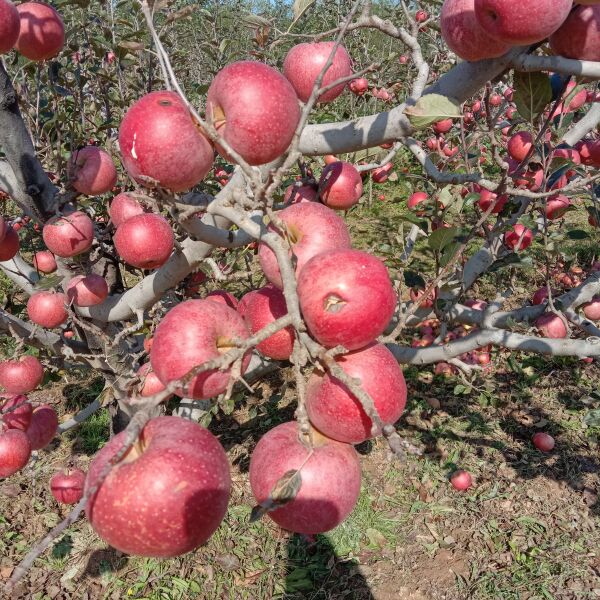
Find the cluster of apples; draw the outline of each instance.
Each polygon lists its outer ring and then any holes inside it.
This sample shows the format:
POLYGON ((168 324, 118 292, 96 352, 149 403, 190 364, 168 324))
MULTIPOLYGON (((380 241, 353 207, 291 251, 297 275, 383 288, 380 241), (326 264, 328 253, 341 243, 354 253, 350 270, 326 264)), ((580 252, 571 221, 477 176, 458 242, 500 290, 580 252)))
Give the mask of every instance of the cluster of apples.
POLYGON ((21 54, 32 61, 42 61, 56 56, 64 46, 65 38, 65 31, 63 22, 58 12, 52 7, 46 4, 35 2, 25 2, 16 6, 9 0, 0 0, 0 54, 8 52, 14 48, 21 54))
POLYGON ((25 467, 31 456, 32 451, 42 449, 48 445, 56 433, 58 422, 57 414, 50 405, 41 405, 34 408, 26 395, 41 384, 44 374, 43 368, 38 359, 33 356, 26 355, 17 359, 0 362, 0 386, 4 391, 0 398, 0 478, 10 476, 25 467))
POLYGON ((500 57, 516 46, 527 46, 542 42, 548 38, 553 52, 558 55, 578 60, 600 61, 600 2, 596 0, 579 0, 573 9, 573 0, 525 0, 518 2, 511 0, 445 0, 440 17, 441 33, 449 48, 462 59, 472 61, 500 57))

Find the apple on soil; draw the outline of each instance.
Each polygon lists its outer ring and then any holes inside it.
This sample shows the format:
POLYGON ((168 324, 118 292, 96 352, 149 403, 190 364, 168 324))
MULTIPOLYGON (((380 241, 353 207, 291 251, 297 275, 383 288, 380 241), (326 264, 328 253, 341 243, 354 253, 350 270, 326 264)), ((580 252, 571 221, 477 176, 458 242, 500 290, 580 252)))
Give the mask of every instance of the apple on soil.
POLYGON ((329 250, 315 256, 302 267, 298 279, 298 295, 303 316, 308 329, 312 336, 323 345, 330 348, 341 344, 348 350, 355 350, 364 347, 381 335, 390 321, 396 308, 397 298, 389 278, 386 267, 380 259, 365 252, 350 249, 329 250))
POLYGON ((450 480, 452 485, 456 490, 461 491, 465 491, 472 486, 472 478, 469 472, 462 470, 457 470, 451 475, 450 480))
POLYGON ((364 95, 368 90, 369 86, 367 78, 358 78, 351 81, 349 85, 349 88, 355 95, 360 96, 364 95))
POLYGON ((546 313, 538 318, 535 322, 535 325, 540 333, 545 337, 556 339, 565 338, 567 335, 567 329, 562 319, 556 313, 546 313))
POLYGON ((108 297, 108 285, 106 281, 102 276, 93 273, 88 275, 79 275, 72 278, 66 286, 66 293, 68 300, 76 306, 83 307, 88 307, 100 304, 108 297))
POLYGON ((62 50, 65 40, 65 31, 63 22, 58 12, 49 5, 36 2, 26 2, 17 6, 20 22, 19 36, 15 46, 19 53, 33 61, 43 61, 54 57, 62 50))
POLYGON ((33 390, 40 385, 44 376, 43 368, 39 360, 35 356, 26 355, 17 359, 0 362, 0 385, 7 392, 11 394, 25 394, 33 390))
MULTIPOLYGON (((335 46, 335 42, 319 42, 317 43, 302 43, 292 47, 286 56, 283 66, 284 75, 291 83, 299 99, 303 102, 307 102, 312 93, 315 82, 325 66, 335 46)), ((329 85, 341 78, 350 76, 352 72, 352 66, 350 57, 344 46, 338 45, 332 64, 327 70, 321 83, 321 88, 329 85)), ((327 103, 336 99, 345 90, 345 84, 340 84, 320 95, 317 102, 327 103)))
POLYGON ((161 186, 175 192, 185 191, 197 184, 209 173, 214 160, 214 153, 211 144, 200 132, 196 123, 184 102, 177 93, 170 91, 156 91, 145 95, 130 107, 122 120, 119 130, 119 145, 124 165, 129 174, 139 183, 147 187, 161 186))
MULTIPOLYGON (((300 203, 289 206, 278 212, 277 216, 286 228, 286 234, 296 261, 296 273, 300 272, 303 266, 314 256, 328 250, 339 248, 350 248, 351 240, 345 221, 333 210, 319 203, 300 203)), ((279 288, 284 287, 275 254, 266 244, 260 242, 258 254, 261 268, 268 280, 279 288)), ((270 231, 278 231, 273 225, 269 225, 270 231)))
POLYGON ((50 481, 50 488, 52 496, 61 504, 76 504, 83 497, 84 487, 86 476, 85 472, 79 469, 67 469, 54 474, 50 481))
POLYGON ((295 498, 283 506, 268 513, 269 517, 283 529, 302 534, 317 534, 331 530, 341 523, 352 511, 358 499, 361 479, 360 463, 356 452, 352 446, 327 438, 315 430, 311 431, 313 447, 313 454, 300 442, 297 422, 287 422, 273 428, 260 439, 251 456, 249 471, 250 484, 257 503, 267 502, 278 481, 287 473, 300 469, 301 485, 295 498))
POLYGON ((553 449, 555 445, 555 441, 553 437, 546 433, 542 432, 538 432, 533 435, 532 440, 535 447, 542 452, 549 452, 553 449))
POLYGON ((58 418, 55 410, 49 405, 42 405, 34 409, 31 417, 31 421, 26 431, 27 436, 30 442, 32 450, 37 450, 45 448, 53 439, 58 429, 58 418))
POLYGON ((51 252, 56 255, 65 258, 69 258, 87 251, 92 245, 94 238, 94 231, 93 224, 88 215, 80 211, 75 211, 60 217, 54 217, 45 223, 42 231, 43 241, 51 252))
POLYGON ((594 296, 591 301, 583 306, 583 311, 586 318, 591 320, 596 321, 600 320, 600 296, 594 296))
POLYGON ((363 187, 361 175, 353 165, 344 161, 339 161, 327 165, 323 171, 320 178, 318 192, 322 202, 331 209, 346 210, 358 203, 363 191, 363 187))
POLYGON ((54 272, 57 268, 57 264, 53 254, 48 251, 40 251, 36 252, 33 258, 33 265, 36 269, 42 273, 49 274, 54 272))
MULTIPOLYGON (((220 524, 227 510, 231 486, 228 460, 223 448, 210 432, 196 423, 179 417, 161 416, 150 420, 143 429, 138 439, 121 462, 114 466, 96 493, 91 496, 86 508, 86 515, 96 533, 109 544, 124 553, 150 557, 173 557, 189 552, 207 541, 220 524)), ((90 465, 85 487, 86 492, 95 485, 103 468, 121 448, 127 432, 121 432, 111 439, 98 453, 90 465)))
MULTIPOLYGON (((250 335, 242 316, 224 304, 208 299, 198 300, 194 299, 185 301, 172 308, 161 321, 155 331, 150 357, 152 368, 160 380, 165 385, 186 375, 191 369, 216 358, 234 348, 235 339, 244 341, 250 335)), ((198 399, 205 399, 213 397, 225 391, 229 381, 231 369, 222 370, 212 369, 198 374, 192 378, 185 388, 176 390, 178 395, 198 399)), ((245 355, 242 365, 241 374, 245 371, 250 360, 250 351, 245 355)))
POLYGON ((120 257, 127 263, 135 267, 143 269, 154 269, 163 265, 169 258, 174 246, 174 234, 167 220, 161 215, 153 213, 143 213, 128 218, 118 227, 113 239, 116 250, 120 257))
MULTIPOLYGON (((229 146, 251 165, 259 165, 268 163, 280 156, 288 149, 300 119, 300 109, 296 95, 290 82, 277 70, 263 63, 255 61, 239 61, 228 65, 217 74, 208 91, 206 109, 208 122, 212 124, 229 146)), ((218 148, 220 154, 228 159, 226 152, 222 149, 218 148)))
POLYGON ((19 237, 14 227, 8 226, 5 231, 5 235, 0 243, 0 262, 8 261, 15 257, 19 250, 20 246, 20 242, 19 237))
MULTIPOLYGON (((373 423, 358 400, 345 385, 329 373, 315 369, 308 382, 306 393, 306 408, 311 424, 326 436, 342 442, 357 444, 382 433, 379 429, 372 431, 373 423)), ((382 343, 372 343, 365 348, 336 357, 336 361, 346 374, 354 379, 371 398, 384 425, 393 424, 399 419, 406 404, 407 392, 402 370, 391 352, 382 343)))
POLYGON ((568 16, 572 6, 572 0, 521 0, 517 2, 513 0, 474 0, 475 14, 481 28, 494 39, 507 44, 517 46, 534 44, 543 40, 558 30, 568 16))
POLYGON ((66 294, 48 291, 40 291, 32 294, 27 303, 27 313, 31 321, 42 327, 50 329, 57 327, 67 321, 68 317, 66 306, 68 302, 66 294))
POLYGON ((440 18, 441 33, 449 48, 458 56, 464 60, 471 61, 478 61, 483 59, 499 57, 507 53, 510 49, 510 45, 490 39, 489 35, 481 27, 475 15, 474 0, 445 0, 441 11, 440 18))
MULTIPOLYGON (((17 429, 26 431, 30 424, 32 416, 33 408, 26 395, 10 395, 4 399, 0 399, 0 410, 3 426, 9 429, 17 429)), ((3 429, 0 426, 0 431, 3 429)))
POLYGON ((9 429, 3 432, 0 431, 0 478, 9 477, 23 468, 27 463, 31 455, 32 448, 26 433, 18 429, 9 429))
POLYGON ((113 161, 109 154, 102 149, 96 146, 86 146, 74 152, 68 164, 68 171, 69 177, 73 186, 79 193, 91 196, 101 195, 111 190, 115 185, 117 181, 117 172, 113 161))

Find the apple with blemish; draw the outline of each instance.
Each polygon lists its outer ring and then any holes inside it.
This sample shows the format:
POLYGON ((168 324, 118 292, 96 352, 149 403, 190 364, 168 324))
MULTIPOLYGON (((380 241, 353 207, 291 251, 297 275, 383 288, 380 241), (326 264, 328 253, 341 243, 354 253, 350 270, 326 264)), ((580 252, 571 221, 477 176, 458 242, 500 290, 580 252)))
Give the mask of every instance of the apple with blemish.
POLYGON ((47 222, 43 227, 42 234, 44 242, 50 251, 54 254, 61 257, 66 258, 72 257, 87 251, 92 245, 94 238, 94 229, 93 224, 88 215, 81 211, 75 211, 60 217, 54 217, 47 222))
POLYGON ((364 347, 381 335, 391 320, 397 304, 397 297, 390 280, 387 269, 380 259, 365 252, 349 249, 336 249, 319 254, 307 262, 300 271, 298 279, 298 295, 303 316, 309 332, 318 342, 327 347, 343 346, 348 350, 355 350, 364 347))

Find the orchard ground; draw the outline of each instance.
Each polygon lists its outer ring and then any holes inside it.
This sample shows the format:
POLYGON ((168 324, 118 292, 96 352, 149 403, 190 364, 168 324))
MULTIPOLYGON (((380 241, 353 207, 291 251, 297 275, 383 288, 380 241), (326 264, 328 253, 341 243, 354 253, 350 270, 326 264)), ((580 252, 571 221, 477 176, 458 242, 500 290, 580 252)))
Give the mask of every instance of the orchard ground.
MULTIPOLYGON (((255 393, 241 392, 208 425, 226 448, 232 465, 233 492, 226 520, 204 548, 176 559, 162 561, 124 556, 104 544, 82 518, 40 558, 11 598, 150 598, 155 599, 198 598, 287 598, 381 600, 600 598, 600 414, 600 368, 574 359, 550 358, 493 351, 492 368, 469 383, 462 376, 433 376, 433 367, 404 369, 410 393, 407 408, 398 425, 402 434, 424 447, 424 458, 409 457, 405 463, 389 460, 386 442, 380 439, 359 446, 364 474, 360 501, 349 519, 331 533, 310 540, 280 531, 268 518, 249 524, 252 501, 247 474, 250 453, 261 435, 280 422, 293 418, 296 384, 286 369, 255 385, 255 393), (475 484, 466 494, 454 491, 448 477, 457 467, 470 471, 475 484), (545 455, 535 449, 530 439, 536 431, 546 431, 556 438, 555 450, 545 455)), ((86 470, 93 455, 109 438, 109 416, 105 409, 73 431, 56 440, 21 472, 0 484, 0 582, 6 581, 25 552, 67 513, 51 497, 48 482, 55 469, 70 463, 86 470)), ((406 216, 404 184, 373 185, 371 204, 366 185, 367 202, 349 213, 349 225, 357 245, 383 256, 397 254, 398 227, 389 226, 406 216)), ((53 403, 63 418, 86 405, 102 391, 102 383, 69 370, 49 386, 30 395, 33 401, 53 403)), ((490 297, 500 281, 514 285, 516 307, 544 282, 534 270, 510 269, 491 272, 480 285, 481 297, 490 297)), ((563 242, 575 265, 589 266, 595 248, 590 239, 563 242)), ((582 214, 568 213, 566 218, 582 229, 590 231, 582 214)), ((247 283, 238 281, 230 289, 239 296, 247 283)), ((422 245, 417 247, 419 260, 430 260, 422 245)), ((542 251, 537 240, 532 251, 542 251)))

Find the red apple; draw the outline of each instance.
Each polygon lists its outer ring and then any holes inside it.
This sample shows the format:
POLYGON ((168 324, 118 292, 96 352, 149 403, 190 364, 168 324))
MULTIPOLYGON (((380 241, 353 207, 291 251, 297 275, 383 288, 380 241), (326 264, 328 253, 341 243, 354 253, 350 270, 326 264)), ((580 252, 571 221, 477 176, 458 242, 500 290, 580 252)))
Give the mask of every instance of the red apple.
POLYGON ((509 140, 507 146, 508 153, 515 161, 522 162, 529 154, 533 147, 533 137, 528 131, 519 131, 512 136, 509 140))
POLYGON ((357 96, 362 96, 367 91, 369 86, 367 78, 358 78, 351 81, 349 85, 350 90, 357 96))
POLYGON ((0 384, 6 392, 13 394, 25 394, 33 390, 41 384, 44 374, 43 368, 39 360, 35 356, 26 355, 14 360, 0 362, 0 384))
MULTIPOLYGON (((217 74, 209 89, 207 99, 207 118, 233 150, 251 165, 258 165, 268 163, 280 156, 288 149, 300 118, 300 109, 294 90, 286 78, 274 68, 256 61, 240 61, 228 65, 217 74)), ((226 157, 225 152, 219 152, 226 157)))
POLYGON ((316 202, 318 199, 318 193, 314 186, 310 185, 289 185, 285 192, 283 200, 285 204, 295 204, 305 202, 316 202))
MULTIPOLYGON (((287 314, 287 305, 282 291, 271 284, 249 293, 243 297, 243 316, 252 336, 271 323, 287 314)), ((293 348, 295 334, 292 326, 288 326, 272 335, 255 347, 263 355, 276 360, 286 360, 290 358, 293 348)))
POLYGON ((141 397, 147 397, 152 396, 164 390, 166 386, 161 382, 157 375, 153 371, 150 363, 144 363, 137 371, 137 375, 142 379, 142 383, 140 393, 141 397))
POLYGON ((494 193, 486 189, 482 189, 478 203, 481 210, 485 213, 493 204, 494 206, 490 214, 499 214, 504 208, 509 199, 509 197, 505 194, 500 195, 499 197, 494 193))
POLYGON ((51 329, 59 326, 67 321, 68 315, 65 305, 67 304, 67 298, 63 293, 59 293, 48 291, 39 291, 31 295, 27 303, 27 312, 31 321, 42 327, 51 329))
MULTIPOLYGON (((318 43, 301 43, 291 48, 284 61, 283 70, 285 76, 291 83, 299 99, 303 102, 307 102, 312 93, 315 82, 325 66, 335 46, 335 42, 320 42, 318 43)), ((345 48, 341 44, 337 49, 332 63, 325 73, 320 87, 324 87, 342 78, 352 74, 352 67, 351 60, 345 48)), ((340 84, 320 96, 317 102, 326 103, 334 100, 345 90, 345 84, 340 84)))
POLYGON ((535 447, 542 452, 546 453, 551 451, 555 447, 555 442, 554 438, 550 435, 542 432, 538 432, 533 435, 532 440, 535 447))
MULTIPOLYGON (((350 236, 345 221, 331 209, 319 203, 301 203, 292 205, 278 212, 277 216, 285 225, 287 238, 296 261, 296 273, 299 273, 302 268, 313 256, 334 248, 349 248, 351 244, 350 236)), ((268 280, 279 288, 284 287, 275 255, 265 244, 261 242, 258 254, 261 268, 268 280)), ((273 225, 269 225, 270 231, 277 231, 273 225)))
POLYGON ((423 10, 418 10, 415 15, 415 19, 417 23, 421 23, 426 21, 429 17, 429 16, 427 12, 423 10))
POLYGON ((461 491, 465 491, 469 489, 472 485, 472 478, 469 472, 462 470, 456 470, 451 476, 450 480, 452 485, 456 490, 461 491))
MULTIPOLYGON (((164 385, 180 379, 192 369, 227 352, 235 346, 236 340, 246 340, 249 336, 248 330, 241 315, 224 304, 210 300, 197 300, 193 299, 180 303, 169 311, 157 327, 150 356, 152 368, 164 385)), ((229 382, 230 370, 211 369, 194 376, 186 386, 177 390, 177 395, 200 399, 211 398, 225 391, 229 382)), ((246 370, 251 354, 247 353, 243 362, 242 374, 246 370)))
POLYGON ((475 16, 474 5, 474 0, 446 0, 443 5, 440 16, 441 33, 449 48, 458 56, 464 60, 471 61, 478 61, 482 59, 500 57, 510 49, 510 45, 490 39, 489 35, 482 29, 475 16))
POLYGON ((20 241, 17 232, 16 224, 13 226, 7 226, 3 239, 0 243, 0 262, 7 261, 15 257, 19 250, 20 246, 20 241))
POLYGON ((53 254, 48 251, 40 251, 35 253, 33 259, 33 264, 36 269, 41 272, 46 274, 53 273, 57 268, 57 264, 53 254))
POLYGON ((452 119, 448 118, 437 122, 432 125, 433 129, 438 135, 446 133, 450 131, 453 125, 452 119))
POLYGON ((319 195, 323 203, 330 208, 342 210, 346 210, 358 203, 363 191, 363 187, 361 175, 354 166, 349 163, 343 161, 340 161, 327 165, 323 171, 319 183, 319 195))
MULTIPOLYGON (((96 533, 110 545, 127 554, 161 558, 178 556, 194 549, 206 542, 218 527, 226 513, 231 486, 227 456, 216 438, 207 430, 196 423, 179 417, 161 416, 148 421, 137 441, 122 460, 114 466, 96 493, 91 496, 86 508, 86 515, 96 533)), ((127 432, 121 432, 110 440, 97 454, 90 466, 85 486, 86 492, 95 486, 101 472, 123 445, 127 432)))
POLYGON ((160 186, 176 192, 187 190, 201 181, 211 169, 214 158, 212 146, 202 134, 184 102, 177 93, 170 91, 156 91, 144 96, 129 108, 121 123, 119 131, 119 144, 124 166, 130 175, 139 183, 148 187, 160 186))
POLYGON ((153 213, 144 213, 132 217, 121 223, 113 237, 113 241, 118 254, 124 261, 133 266, 143 269, 154 269, 163 265, 170 257, 174 244, 174 234, 167 220, 160 215, 153 213))
POLYGON ((45 448, 53 439, 58 429, 58 418, 54 409, 48 405, 41 405, 33 410, 30 424, 26 432, 30 442, 32 450, 37 450, 45 448))
MULTIPOLYGON (((549 290, 548 286, 544 286, 536 291, 532 299, 532 305, 540 305, 548 299, 549 295, 549 290)), ((552 293, 554 294, 556 293, 553 289, 552 293)))
POLYGON ((600 296, 595 296, 591 301, 583 306, 583 311, 587 319, 591 320, 596 321, 600 320, 600 296))
POLYGON ((531 245, 533 238, 533 232, 529 229, 520 224, 517 223, 514 227, 507 231, 504 236, 504 244, 513 251, 523 251, 531 245))
MULTIPOLYGON (((31 421, 33 409, 32 405, 28 401, 27 395, 14 395, 0 400, 0 411, 2 414, 2 422, 5 427, 9 429, 17 429, 26 431, 31 421)), ((0 426, 0 431, 3 429, 0 426)))
POLYGON ((111 190, 117 182, 117 172, 113 160, 109 154, 97 146, 86 146, 74 152, 70 159, 68 166, 68 172, 73 186, 79 193, 92 196, 101 195, 111 190))
POLYGON ((560 27, 550 38, 550 46, 555 54, 573 59, 592 61, 600 61, 600 3, 593 6, 579 6, 574 8, 560 27))
POLYGON ((54 217, 45 224, 42 231, 43 239, 48 249, 56 255, 65 258, 72 257, 87 251, 92 245, 94 237, 94 231, 92 222, 88 215, 80 211, 75 211, 60 217, 54 217))
POLYGON ((551 313, 546 313, 538 318, 535 322, 535 325, 539 332, 545 337, 555 339, 565 338, 567 335, 567 329, 562 319, 557 314, 551 313))
POLYGON ((122 192, 114 197, 108 209, 108 213, 112 222, 115 227, 119 227, 126 220, 136 216, 144 214, 144 208, 136 199, 131 197, 127 192, 122 192))
POLYGON ((571 205, 569 198, 563 195, 555 195, 557 196, 552 196, 546 199, 544 210, 548 220, 553 220, 563 217, 571 205))
POLYGON ((355 350, 364 347, 382 334, 392 317, 396 307, 397 298, 390 281, 386 267, 380 259, 365 252, 349 249, 339 249, 321 253, 307 262, 301 270, 298 279, 298 294, 301 308, 307 327, 314 338, 326 347, 344 346, 348 350, 355 350))
POLYGON ((49 5, 36 2, 26 2, 17 6, 20 20, 20 27, 19 36, 15 46, 19 53, 32 61, 42 61, 52 58, 58 54, 64 46, 65 38, 65 31, 63 22, 58 12, 49 5))
POLYGON ((389 162, 388 163, 371 171, 371 176, 372 180, 376 183, 384 183, 389 177, 393 169, 393 163, 389 162))
POLYGON ((492 94, 491 93, 489 100, 489 104, 494 107, 499 107, 502 103, 502 96, 496 93, 492 94))
POLYGON ((61 504, 77 504, 83 496, 86 473, 79 469, 67 469, 54 474, 50 481, 50 489, 53 497, 61 504))
POLYGON ((572 7, 572 0, 522 0, 516 4, 514 0, 475 0, 475 13, 480 26, 494 39, 507 44, 516 46, 533 44, 543 40, 555 32, 567 18, 572 7))
POLYGON ((286 422, 272 429, 261 438, 252 454, 249 470, 250 485, 258 503, 265 502, 278 482, 286 473, 300 469, 301 485, 295 498, 283 506, 268 513, 269 517, 282 528, 298 533, 309 534, 323 533, 336 527, 351 513, 358 499, 361 479, 360 463, 354 447, 324 437, 316 431, 312 432, 313 453, 299 441, 297 422, 286 422))
POLYGON ((19 36, 20 26, 19 12, 13 3, 9 0, 0 0, 0 55, 10 51, 16 43, 19 36))
POLYGON ((206 299, 210 299, 217 302, 220 302, 233 309, 237 310, 238 306, 238 302, 235 296, 234 296, 229 292, 225 290, 216 290, 209 293, 205 296, 206 299))
MULTIPOLYGON (((344 384, 330 374, 315 369, 308 382, 306 396, 306 407, 311 424, 327 437, 348 443, 357 444, 373 437, 372 428, 373 423, 362 407, 359 401, 344 384)), ((336 361, 347 375, 354 379, 359 386, 372 398, 376 409, 384 424, 393 424, 399 419, 406 404, 407 391, 402 371, 393 355, 383 344, 373 343, 360 350, 336 357, 336 361)), ((377 430, 374 435, 379 435, 381 431, 377 430)))
POLYGON ((88 307, 100 304, 108 297, 108 285, 106 281, 102 276, 95 274, 90 274, 86 276, 79 275, 72 278, 67 285, 66 290, 67 299, 76 306, 83 307, 88 307))
POLYGON ((487 309, 488 304, 485 301, 476 299, 469 299, 464 302, 464 305, 475 310, 483 311, 487 309))
POLYGON ((30 458, 32 449, 26 433, 18 429, 8 429, 7 431, 0 433, 0 478, 8 477, 19 471, 26 465, 30 458))

